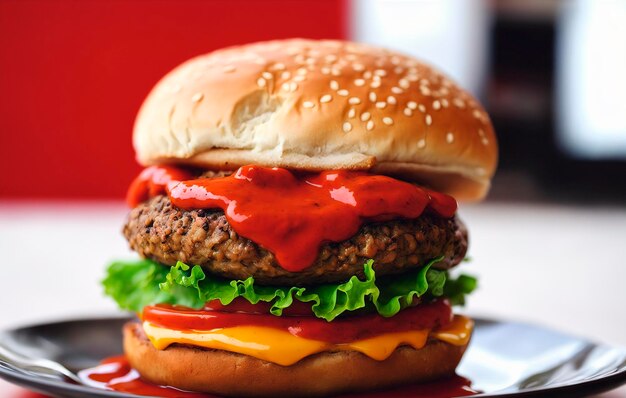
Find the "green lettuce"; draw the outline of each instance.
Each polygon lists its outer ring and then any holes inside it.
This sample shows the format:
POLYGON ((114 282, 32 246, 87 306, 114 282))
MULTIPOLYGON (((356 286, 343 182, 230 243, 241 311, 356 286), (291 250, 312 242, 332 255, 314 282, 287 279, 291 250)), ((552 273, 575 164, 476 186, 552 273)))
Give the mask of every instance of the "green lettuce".
POLYGON ((441 261, 441 257, 433 260, 424 267, 395 276, 376 278, 372 259, 364 263, 365 278, 361 280, 356 275, 342 283, 303 287, 276 287, 255 285, 253 276, 243 280, 230 280, 206 274, 200 266, 191 267, 181 262, 172 267, 168 268, 149 260, 130 262, 116 262, 110 265, 103 283, 106 294, 114 298, 121 308, 137 312, 141 311, 144 306, 159 303, 175 304, 198 309, 203 307, 207 301, 218 300, 225 306, 238 297, 244 298, 251 303, 266 302, 271 303, 270 313, 279 317, 295 300, 311 304, 312 312, 318 317, 329 321, 346 312, 370 307, 384 317, 391 317, 420 297, 427 299, 444 296, 449 298, 453 304, 464 304, 464 296, 476 288, 476 279, 464 274, 455 279, 450 277, 447 272, 431 268, 436 262, 441 261))

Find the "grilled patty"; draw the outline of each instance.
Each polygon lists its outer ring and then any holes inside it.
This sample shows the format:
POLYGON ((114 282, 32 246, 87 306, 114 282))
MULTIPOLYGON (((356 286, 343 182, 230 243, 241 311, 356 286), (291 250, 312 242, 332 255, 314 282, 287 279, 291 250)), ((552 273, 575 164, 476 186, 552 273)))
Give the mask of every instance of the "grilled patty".
POLYGON ((142 256, 167 265, 174 265, 178 260, 190 265, 200 265, 210 273, 232 279, 244 279, 252 275, 260 285, 292 285, 299 286, 330 282, 345 281, 353 275, 363 276, 363 263, 369 259, 374 259, 374 266, 377 276, 395 274, 424 265, 432 259, 444 255, 443 261, 436 263, 434 268, 447 269, 457 264, 464 258, 467 248, 467 231, 458 218, 446 219, 427 214, 413 220, 396 220, 363 225, 351 239, 337 243, 329 242, 322 245, 316 261, 304 271, 295 273, 284 270, 277 262, 273 254, 250 240, 237 234, 229 224, 223 212, 215 209, 184 210, 174 207, 166 196, 157 196, 141 204, 132 210, 124 227, 123 232, 131 247, 142 256))

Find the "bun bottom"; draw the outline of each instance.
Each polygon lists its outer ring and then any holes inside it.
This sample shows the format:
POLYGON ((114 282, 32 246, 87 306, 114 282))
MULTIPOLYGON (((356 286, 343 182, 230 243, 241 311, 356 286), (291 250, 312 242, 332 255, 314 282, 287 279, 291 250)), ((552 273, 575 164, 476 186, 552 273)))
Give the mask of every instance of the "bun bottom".
POLYGON ((181 389, 230 396, 325 396, 345 392, 368 391, 434 379, 452 374, 467 347, 448 344, 438 340, 430 340, 422 349, 416 350, 407 346, 398 347, 385 361, 378 361, 354 351, 323 352, 306 358, 291 366, 282 366, 249 356, 220 350, 212 350, 179 345, 173 345, 164 350, 157 350, 147 338, 140 323, 130 322, 124 326, 124 351, 130 363, 144 379, 156 384, 172 386, 181 389))

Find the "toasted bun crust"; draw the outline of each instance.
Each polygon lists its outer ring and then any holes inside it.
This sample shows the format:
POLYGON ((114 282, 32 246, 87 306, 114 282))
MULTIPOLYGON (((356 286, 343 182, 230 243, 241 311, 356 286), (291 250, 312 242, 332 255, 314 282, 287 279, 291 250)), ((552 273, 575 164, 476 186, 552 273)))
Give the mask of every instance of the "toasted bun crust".
POLYGON ((453 373, 467 346, 455 346, 436 340, 429 341, 425 347, 419 350, 408 347, 400 347, 385 361, 376 361, 358 352, 348 351, 322 353, 306 358, 292 366, 282 366, 244 355, 218 350, 199 349, 186 346, 173 346, 161 351, 154 348, 145 335, 140 324, 131 322, 124 326, 124 350, 130 363, 146 380, 163 385, 169 385, 182 389, 231 396, 324 396, 344 392, 372 390, 433 379, 453 373))
POLYGON ((254 164, 310 170, 337 169, 360 169, 397 176, 426 184, 461 199, 480 199, 486 194, 497 163, 497 143, 490 120, 478 102, 441 73, 420 61, 399 53, 351 42, 294 39, 259 43, 224 49, 188 60, 165 76, 150 93, 140 110, 134 129, 134 144, 139 162, 145 165, 160 163, 185 163, 213 169, 234 169, 245 164, 254 164))

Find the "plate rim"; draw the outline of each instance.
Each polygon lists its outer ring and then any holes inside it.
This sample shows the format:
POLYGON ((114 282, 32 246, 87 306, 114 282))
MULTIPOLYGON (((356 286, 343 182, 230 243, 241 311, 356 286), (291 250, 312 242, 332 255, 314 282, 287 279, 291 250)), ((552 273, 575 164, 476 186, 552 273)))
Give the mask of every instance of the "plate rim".
MULTIPOLYGON (((566 393, 568 397, 585 396, 592 393, 598 393, 612 390, 626 383, 626 363, 622 366, 617 368, 611 373, 599 376, 572 384, 559 384, 547 387, 533 387, 521 391, 480 393, 471 397, 484 398, 532 397, 566 393)), ((74 393, 86 393, 92 396, 111 398, 127 398, 148 397, 128 393, 94 388, 86 385, 75 384, 60 380, 38 377, 17 371, 6 365, 0 359, 0 377, 10 382, 26 388, 50 393, 50 388, 54 391, 68 390, 74 393)), ((1 330, 0 337, 9 334, 18 333, 22 330, 54 326, 70 323, 82 323, 98 321, 113 321, 132 320, 137 318, 130 314, 70 318, 47 322, 37 323, 1 330)), ((593 342, 585 338, 574 336, 551 328, 529 323, 507 320, 498 320, 486 317, 472 317, 477 323, 490 324, 516 324, 553 331, 564 335, 574 337, 588 344, 598 347, 605 347, 611 349, 626 349, 625 347, 593 342)))

